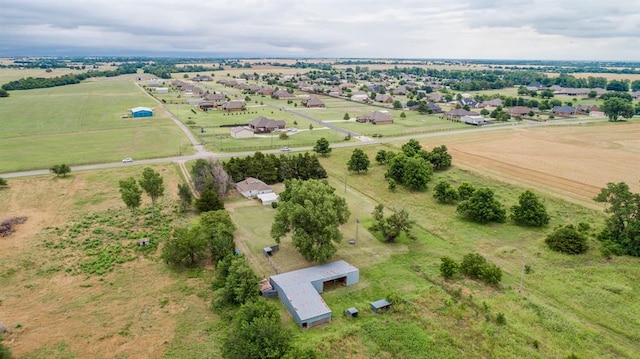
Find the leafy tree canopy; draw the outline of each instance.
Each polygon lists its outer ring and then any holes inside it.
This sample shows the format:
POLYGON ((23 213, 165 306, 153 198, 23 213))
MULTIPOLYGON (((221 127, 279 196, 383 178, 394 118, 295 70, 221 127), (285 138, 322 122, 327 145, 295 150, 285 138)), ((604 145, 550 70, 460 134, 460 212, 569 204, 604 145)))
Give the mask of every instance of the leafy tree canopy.
POLYGON ((335 194, 335 190, 324 181, 312 180, 286 180, 285 185, 285 191, 281 193, 280 200, 271 230, 271 236, 279 243, 282 237, 291 232, 293 244, 305 259, 322 263, 327 261, 337 250, 334 243, 339 243, 343 238, 338 226, 347 222, 350 212, 345 199, 335 194))
POLYGON ((322 156, 328 156, 331 152, 332 150, 328 141, 326 138, 322 137, 317 142, 313 149, 315 152, 322 156))
POLYGON ((360 148, 356 148, 353 152, 351 157, 347 163, 349 171, 360 172, 367 172, 370 164, 370 161, 366 153, 360 148))
POLYGON ((617 121, 621 117, 629 119, 635 114, 633 106, 631 102, 625 100, 618 97, 613 97, 606 100, 602 106, 602 111, 608 116, 609 120, 613 122, 617 121))
POLYGON ((494 198, 494 191, 489 188, 478 188, 470 198, 459 203, 456 211, 471 220, 481 223, 496 222, 502 223, 506 221, 506 211, 501 202, 494 198))
POLYGON ((146 167, 143 171, 142 176, 139 182, 140 186, 147 194, 151 199, 154 206, 156 201, 160 197, 164 195, 164 188, 163 179, 159 173, 154 171, 151 167, 146 167))
POLYGON ((524 226, 540 227, 548 224, 550 218, 543 203, 539 199, 533 192, 527 190, 519 196, 519 203, 511 207, 510 211, 511 213, 510 218, 519 225, 524 226))
POLYGON ((608 204, 608 208, 604 211, 610 215, 606 222, 606 228, 600 233, 599 238, 614 247, 616 253, 636 256, 640 256, 640 194, 631 192, 629 186, 623 182, 617 183, 608 183, 595 198, 595 201, 608 204))
POLYGON ((579 232, 573 225, 566 225, 555 229, 554 231, 545 238, 545 242, 549 248, 555 251, 570 254, 580 254, 586 252, 588 248, 586 241, 586 237, 579 232))

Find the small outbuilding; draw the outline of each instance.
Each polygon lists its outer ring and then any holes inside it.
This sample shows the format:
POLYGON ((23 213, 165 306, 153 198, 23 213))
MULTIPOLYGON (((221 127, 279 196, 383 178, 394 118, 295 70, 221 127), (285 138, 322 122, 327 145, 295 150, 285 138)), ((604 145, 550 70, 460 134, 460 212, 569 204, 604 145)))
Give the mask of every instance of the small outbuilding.
POLYGON ((131 113, 133 118, 153 117, 153 109, 145 107, 137 107, 131 109, 131 113))
POLYGON ((466 115, 461 118, 461 121, 467 124, 469 124, 479 126, 484 125, 486 122, 484 117, 482 116, 466 115))
POLYGON ((354 318, 358 317, 358 312, 357 308, 353 307, 352 307, 345 309, 344 315, 351 318, 354 318))
POLYGON ((376 301, 370 303, 371 308, 374 313, 385 310, 391 307, 391 303, 385 299, 380 300, 376 301))
POLYGON ((271 205, 272 203, 276 203, 279 201, 279 197, 276 193, 272 192, 267 193, 259 194, 258 193, 257 197, 262 203, 262 205, 271 205))
POLYGON ((232 138, 250 138, 254 137, 254 133, 250 128, 243 126, 237 126, 232 128, 231 127, 230 133, 232 138))

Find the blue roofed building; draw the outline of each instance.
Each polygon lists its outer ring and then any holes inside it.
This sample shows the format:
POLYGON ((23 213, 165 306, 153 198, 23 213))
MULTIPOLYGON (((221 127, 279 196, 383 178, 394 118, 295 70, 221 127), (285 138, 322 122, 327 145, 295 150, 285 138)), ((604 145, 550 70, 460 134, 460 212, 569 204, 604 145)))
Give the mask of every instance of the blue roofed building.
POLYGON ((153 115, 153 109, 145 107, 137 107, 131 109, 131 113, 133 118, 152 117, 153 115))
POLYGON ((292 315, 301 328, 310 328, 331 321, 331 310, 320 295, 325 289, 342 285, 348 286, 359 282, 359 269, 346 262, 341 260, 334 262, 271 276, 270 281, 273 287, 277 291, 279 298, 292 315))

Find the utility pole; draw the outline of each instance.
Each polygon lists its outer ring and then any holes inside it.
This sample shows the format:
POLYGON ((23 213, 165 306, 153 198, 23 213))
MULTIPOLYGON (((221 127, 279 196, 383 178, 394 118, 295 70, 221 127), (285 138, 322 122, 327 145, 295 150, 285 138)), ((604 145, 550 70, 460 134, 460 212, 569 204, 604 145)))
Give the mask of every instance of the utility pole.
POLYGON ((359 219, 356 219, 356 226, 355 239, 357 242, 358 238, 358 231, 359 223, 360 223, 359 219))
POLYGON ((521 274, 520 285, 519 289, 519 293, 522 293, 523 287, 524 273, 525 275, 526 260, 524 256, 523 255, 523 260, 521 274))
POLYGON ((344 187, 344 191, 346 194, 347 190, 347 181, 348 171, 347 173, 345 173, 344 187))

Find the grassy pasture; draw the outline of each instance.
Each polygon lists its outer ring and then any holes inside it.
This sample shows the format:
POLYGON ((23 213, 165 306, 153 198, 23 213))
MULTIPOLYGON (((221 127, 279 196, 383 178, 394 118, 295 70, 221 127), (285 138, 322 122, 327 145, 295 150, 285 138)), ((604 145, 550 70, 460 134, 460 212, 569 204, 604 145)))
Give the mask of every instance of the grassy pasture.
POLYGON ((128 78, 111 78, 106 79, 95 79, 75 85, 52 88, 10 92, 11 96, 3 99, 0 114, 3 129, 0 133, 0 168, 2 172, 46 168, 56 163, 65 163, 72 165, 117 161, 125 157, 146 158, 176 155, 179 144, 188 142, 180 130, 160 111, 156 111, 154 117, 146 119, 121 118, 129 113, 129 109, 138 106, 156 107, 156 103, 148 97, 128 78))
MULTIPOLYGON (((383 176, 386 167, 373 163, 367 175, 344 174, 351 149, 335 149, 330 157, 320 158, 337 193, 345 197, 353 214, 342 228, 344 239, 333 259, 345 259, 362 270, 360 283, 355 286, 330 290, 322 295, 334 313, 332 324, 302 332, 282 306, 282 317, 299 345, 319 348, 328 357, 368 358, 373 357, 437 358, 564 358, 572 352, 581 357, 636 358, 638 334, 627 328, 640 326, 640 308, 634 300, 640 293, 634 284, 638 274, 637 259, 623 257, 605 261, 598 253, 596 241, 590 240, 591 250, 583 256, 565 256, 548 251, 542 242, 545 233, 556 224, 584 222, 596 226, 604 219, 599 211, 585 208, 542 194, 553 220, 548 229, 537 230, 524 229, 508 223, 482 226, 457 218, 454 206, 439 205, 431 197, 431 191, 416 193, 399 189, 394 193, 388 191, 383 176), (493 289, 468 280, 443 281, 438 273, 439 258, 446 254, 457 260, 470 251, 478 251, 504 270, 502 289, 493 289), (406 208, 417 223, 415 242, 402 237, 395 244, 382 243, 369 231, 371 210, 379 202, 390 208, 406 208), (406 301, 387 313, 375 315, 368 309, 368 302, 386 297, 393 292, 406 301), (361 311, 356 320, 342 317, 342 310, 353 305, 361 311), (524 275, 523 292, 519 292, 523 260, 533 271, 524 275), (497 313, 504 313, 506 325, 496 323, 497 313), (357 236, 357 245, 350 245, 346 241, 357 236)), ((50 237, 38 230, 47 226, 66 227, 78 215, 98 213, 110 208, 125 212, 116 188, 118 179, 140 175, 141 166, 72 174, 69 179, 47 177, 12 180, 10 189, 0 191, 0 201, 9 205, 0 212, 0 217, 18 213, 36 199, 34 209, 42 218, 34 217, 20 227, 17 236, 0 241, 0 265, 4 274, 0 279, 0 298, 8 310, 9 326, 20 323, 22 328, 12 330, 12 351, 21 357, 107 357, 104 352, 125 357, 219 357, 219 340, 227 325, 209 309, 209 270, 174 272, 151 257, 123 263, 101 277, 72 275, 60 268, 60 261, 71 259, 69 249, 52 249, 41 244, 50 237), (44 327, 55 322, 57 335, 45 334, 35 328, 44 327), (63 201, 59 201, 60 193, 74 194, 63 201)), ((269 234, 274 209, 233 194, 225 204, 238 228, 236 235, 238 248, 248 257, 260 277, 274 273, 261 249, 274 243, 269 234)), ((457 167, 435 175, 430 187, 443 178, 457 185, 464 181, 493 188, 506 207, 514 204, 522 188, 457 167)), ((294 249, 287 238, 272 259, 281 271, 310 266, 294 249)), ((164 175, 168 194, 164 201, 173 201, 179 175, 172 165, 155 167, 164 175)), ((363 148, 372 160, 378 149, 399 150, 400 143, 363 148)))

